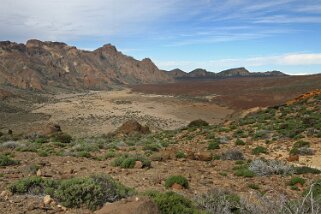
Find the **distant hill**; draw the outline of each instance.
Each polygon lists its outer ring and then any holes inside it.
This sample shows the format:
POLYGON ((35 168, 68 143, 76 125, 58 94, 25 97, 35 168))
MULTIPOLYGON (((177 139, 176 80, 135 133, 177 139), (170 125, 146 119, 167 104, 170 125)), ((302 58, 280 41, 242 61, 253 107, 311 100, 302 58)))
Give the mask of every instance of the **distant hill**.
POLYGON ((174 81, 172 77, 165 73, 160 71, 152 61, 147 58, 140 61, 125 55, 120 52, 113 46, 108 44, 93 51, 84 51, 68 45, 64 43, 54 42, 44 42, 37 40, 30 40, 25 44, 18 44, 10 41, 0 42, 0 85, 8 85, 24 89, 29 89, 44 90, 50 87, 85 89, 107 89, 113 85, 124 84, 133 84, 150 83, 169 82, 174 81))
POLYGON ((175 69, 167 72, 171 77, 177 80, 183 80, 202 79, 219 79, 226 78, 247 77, 261 77, 282 76, 287 76, 287 75, 279 71, 270 71, 261 73, 259 72, 251 72, 246 69, 247 68, 241 67, 239 68, 234 68, 222 71, 218 73, 211 72, 204 69, 199 68, 187 73, 179 69, 175 69))

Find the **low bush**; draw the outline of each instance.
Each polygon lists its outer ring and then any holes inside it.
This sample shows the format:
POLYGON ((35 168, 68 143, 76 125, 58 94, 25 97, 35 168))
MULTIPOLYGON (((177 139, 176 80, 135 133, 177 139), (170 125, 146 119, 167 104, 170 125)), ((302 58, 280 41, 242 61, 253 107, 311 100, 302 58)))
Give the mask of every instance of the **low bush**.
POLYGON ((186 198, 174 192, 167 192, 163 193, 155 191, 150 191, 145 193, 148 197, 149 197, 156 203, 160 210, 161 214, 201 214, 201 211, 197 209, 193 202, 186 198))
POLYGON ((252 154, 254 155, 258 155, 264 153, 262 154, 267 154, 268 153, 267 148, 260 146, 257 147, 253 149, 252 150, 252 154))
POLYGON ((188 125, 189 128, 200 127, 208 126, 209 125, 208 122, 207 122, 203 120, 199 119, 200 120, 195 120, 190 122, 188 125))
POLYGON ((321 174, 321 170, 305 166, 301 166, 303 167, 295 167, 294 170, 295 174, 310 174, 308 173, 315 174, 321 174))
POLYGON ((65 133, 59 132, 57 133, 55 133, 52 137, 52 141, 57 142, 65 143, 66 144, 71 143, 72 139, 73 138, 69 135, 65 133))
POLYGON ((240 197, 237 195, 229 191, 221 189, 212 189, 207 192, 207 193, 203 194, 200 196, 196 197, 195 201, 199 207, 203 209, 208 213, 220 213, 224 214, 233 213, 239 213, 240 211, 240 197))
POLYGON ((151 166, 151 162, 149 159, 142 155, 137 155, 139 154, 133 155, 125 154, 116 158, 112 163, 113 166, 124 168, 134 168, 136 161, 141 161, 143 165, 143 169, 144 168, 148 167, 147 168, 151 166))
POLYGON ((304 185, 305 184, 305 180, 302 178, 298 177, 294 177, 289 181, 289 185, 292 186, 293 186, 299 183, 299 184, 304 185))
POLYGON ((295 142, 291 150, 290 149, 290 154, 293 155, 313 155, 314 153, 314 152, 310 147, 310 143, 305 141, 299 141, 295 142))
POLYGON ((252 183, 248 185, 248 187, 255 190, 259 190, 261 188, 256 184, 252 183))
POLYGON ((64 206, 72 208, 73 207, 79 207, 84 206, 92 210, 94 210, 102 206, 107 202, 113 202, 121 199, 128 196, 133 195, 134 191, 113 180, 111 177, 103 175, 97 175, 89 177, 74 178, 63 180, 46 180, 40 177, 30 177, 17 181, 9 186, 9 190, 14 194, 18 193, 19 194, 32 194, 39 195, 48 194, 64 206))
POLYGON ((220 146, 218 142, 210 142, 208 145, 208 150, 220 149, 220 146))
POLYGON ((0 157, 0 166, 4 166, 17 165, 21 162, 20 161, 12 159, 9 155, 3 154, 1 154, 0 157))
POLYGON ((233 168, 234 172, 234 175, 244 177, 254 177, 255 175, 255 173, 248 168, 250 167, 246 164, 242 164, 244 165, 238 165, 233 168))
POLYGON ((186 156, 184 152, 182 151, 177 151, 176 154, 176 158, 180 159, 181 158, 185 158, 186 156))
POLYGON ((161 147, 157 144, 148 144, 144 146, 143 149, 144 150, 156 152, 160 150, 161 147))
POLYGON ((171 176, 166 179, 165 183, 165 187, 167 188, 171 188, 175 183, 180 185, 186 189, 189 188, 189 184, 187 179, 184 177, 179 175, 177 176, 171 176))
POLYGON ((245 160, 244 156, 242 152, 238 150, 231 150, 229 151, 228 151, 222 154, 221 156, 221 160, 245 160))
POLYGON ((264 176, 277 174, 278 175, 286 175, 293 174, 294 172, 294 168, 286 163, 278 160, 262 160, 258 159, 260 160, 255 160, 250 163, 249 169, 259 176, 264 176))
POLYGON ((235 145, 245 145, 246 143, 242 140, 238 138, 237 139, 235 142, 235 145))

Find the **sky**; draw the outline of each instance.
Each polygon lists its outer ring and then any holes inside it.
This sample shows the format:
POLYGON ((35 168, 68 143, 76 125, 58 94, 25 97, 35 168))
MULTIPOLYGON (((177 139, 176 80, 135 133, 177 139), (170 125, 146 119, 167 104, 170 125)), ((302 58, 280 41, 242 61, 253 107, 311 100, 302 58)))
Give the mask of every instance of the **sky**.
POLYGON ((277 70, 290 74, 306 74, 321 73, 321 0, 207 0, 13 0, 0 0, 0 40, 8 40, 23 43, 30 39, 35 39, 64 42, 82 49, 93 50, 105 44, 111 43, 124 53, 138 59, 151 58, 159 68, 168 70, 178 68, 188 72, 196 68, 202 68, 215 72, 236 67, 245 67, 251 71, 258 72, 277 70))

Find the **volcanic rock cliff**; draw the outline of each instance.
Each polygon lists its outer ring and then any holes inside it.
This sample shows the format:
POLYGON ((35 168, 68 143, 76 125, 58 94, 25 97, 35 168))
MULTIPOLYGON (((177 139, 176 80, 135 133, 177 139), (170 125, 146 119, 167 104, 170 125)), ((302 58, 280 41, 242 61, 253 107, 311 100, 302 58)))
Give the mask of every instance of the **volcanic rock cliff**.
POLYGON ((128 56, 124 55, 113 46, 108 44, 93 51, 84 51, 68 45, 64 43, 54 42, 44 42, 37 40, 30 40, 25 44, 19 44, 7 41, 0 43, 0 85, 8 85, 24 89, 32 89, 43 90, 49 87, 74 88, 77 89, 105 89, 117 84, 132 84, 166 82, 173 81, 171 77, 160 71, 150 59, 144 59, 140 61, 128 56))

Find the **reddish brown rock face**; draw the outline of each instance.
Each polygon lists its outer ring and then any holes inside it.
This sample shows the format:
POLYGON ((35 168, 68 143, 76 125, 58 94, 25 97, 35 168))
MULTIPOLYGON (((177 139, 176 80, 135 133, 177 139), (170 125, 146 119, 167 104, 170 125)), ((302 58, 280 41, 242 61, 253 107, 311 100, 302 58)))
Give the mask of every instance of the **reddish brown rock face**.
POLYGON ((160 71, 150 59, 146 59, 139 61, 124 55, 111 45, 106 45, 92 52, 80 50, 62 43, 54 42, 44 42, 37 40, 29 40, 26 45, 9 42, 0 42, 0 84, 9 84, 18 88, 42 90, 48 86, 65 87, 92 89, 107 89, 113 84, 127 84, 154 83, 168 81, 173 79, 161 71, 160 71))

